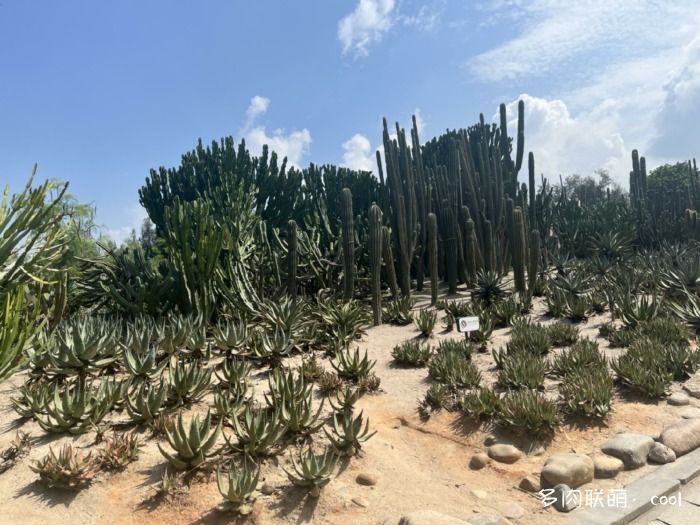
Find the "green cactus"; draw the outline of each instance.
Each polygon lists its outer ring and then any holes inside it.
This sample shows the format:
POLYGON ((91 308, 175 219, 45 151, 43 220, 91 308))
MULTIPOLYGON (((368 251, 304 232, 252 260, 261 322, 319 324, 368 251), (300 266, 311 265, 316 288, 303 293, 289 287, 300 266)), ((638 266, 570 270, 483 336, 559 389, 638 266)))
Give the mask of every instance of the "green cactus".
POLYGON ((354 296, 354 268, 355 248, 354 241, 355 237, 354 232, 354 223, 352 203, 352 194, 348 188, 342 190, 341 208, 342 228, 342 238, 344 282, 344 300, 351 300, 354 296))
POLYGON ((429 256, 429 267, 431 286, 431 306, 434 306, 438 300, 438 244, 438 233, 437 218, 434 213, 429 213, 427 216, 428 252, 429 256))
POLYGON ((381 268, 382 246, 382 220, 380 208, 375 203, 370 207, 369 214, 369 249, 370 263, 371 285, 373 316, 374 327, 381 325, 382 310, 381 299, 381 268))
POLYGON ((537 278, 541 256, 540 247, 540 235, 538 230, 532 230, 530 234, 529 249, 528 283, 527 284, 527 294, 529 298, 533 297, 536 288, 537 278))
POLYGON ((295 300, 297 293, 297 270, 298 266, 297 243, 297 223, 293 220, 289 220, 287 228, 287 241, 288 245, 287 260, 287 272, 288 278, 287 289, 290 296, 295 300))
POLYGON ((514 283, 516 291, 522 294, 525 294, 525 276, 526 254, 525 235, 524 218, 521 208, 515 208, 512 219, 513 233, 510 244, 512 257, 512 262, 514 274, 514 283))
POLYGON ((443 200, 440 208, 441 228, 443 236, 443 242, 445 246, 445 265, 448 282, 448 293, 453 295, 457 291, 458 257, 457 250, 458 248, 456 240, 455 222, 451 205, 448 200, 443 200))
POLYGON ((398 296, 398 285, 394 263, 391 240, 391 234, 389 228, 383 225, 382 230, 382 256, 386 272, 386 276, 392 296, 395 301, 398 296))

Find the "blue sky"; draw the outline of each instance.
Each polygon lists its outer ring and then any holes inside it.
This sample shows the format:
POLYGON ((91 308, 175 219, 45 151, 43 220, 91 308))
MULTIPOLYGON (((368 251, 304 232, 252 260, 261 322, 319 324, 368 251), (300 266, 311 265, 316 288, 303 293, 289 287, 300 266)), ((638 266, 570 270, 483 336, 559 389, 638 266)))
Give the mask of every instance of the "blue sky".
POLYGON ((388 0, 203 1, 167 0, 104 2, 0 0, 0 184, 16 192, 24 185, 35 162, 39 164, 37 179, 54 178, 70 181, 70 190, 81 201, 97 205, 99 221, 113 238, 121 240, 144 219, 137 192, 151 168, 178 166, 181 154, 193 148, 200 137, 207 143, 232 134, 237 141, 243 137, 254 154, 266 143, 298 167, 327 163, 374 170, 374 152, 381 144, 381 117, 408 127, 412 113, 418 114, 422 140, 477 122, 480 111, 492 120, 501 101, 513 110, 521 97, 526 103, 526 150, 535 152, 537 171, 552 179, 571 173, 589 174, 604 166, 624 186, 629 171, 631 149, 638 148, 651 167, 697 156, 700 115, 700 4, 695 0, 580 0, 495 0, 483 2, 388 0))

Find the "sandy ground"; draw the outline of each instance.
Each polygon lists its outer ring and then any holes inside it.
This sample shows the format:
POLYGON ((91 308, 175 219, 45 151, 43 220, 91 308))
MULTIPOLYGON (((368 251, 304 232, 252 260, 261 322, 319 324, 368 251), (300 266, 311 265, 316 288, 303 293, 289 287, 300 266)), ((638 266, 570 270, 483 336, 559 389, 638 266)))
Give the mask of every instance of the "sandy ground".
MULTIPOLYGON (((481 471, 470 470, 469 461, 474 453, 485 450, 484 439, 489 434, 527 449, 528 443, 498 429, 479 426, 444 410, 433 414, 427 421, 420 419, 416 406, 431 383, 426 369, 396 368, 390 354, 394 346, 419 334, 415 326, 397 327, 385 325, 368 329, 358 346, 377 361, 375 371, 381 379, 381 393, 364 396, 357 405, 370 419, 370 427, 378 433, 364 445, 361 454, 338 464, 337 475, 316 500, 289 482, 281 467, 289 464, 286 455, 264 462, 261 479, 277 488, 271 496, 258 496, 247 522, 258 524, 368 524, 397 523, 401 516, 415 510, 432 509, 463 519, 502 512, 513 502, 526 509, 523 517, 513 521, 520 524, 560 523, 565 516, 543 506, 539 498, 516 488, 523 476, 539 472, 547 456, 557 453, 574 452, 595 455, 600 444, 621 430, 653 434, 677 419, 680 408, 645 400, 615 399, 613 413, 605 425, 583 426, 570 423, 563 426, 542 456, 529 456, 512 465, 492 463, 481 471), (376 474, 379 483, 369 488, 355 482, 358 473, 376 474), (471 490, 487 491, 488 498, 478 498, 471 490)), ((120 474, 101 473, 91 486, 77 493, 46 489, 37 483, 37 475, 28 468, 30 464, 67 441, 86 451, 96 449, 93 432, 79 437, 48 435, 33 421, 19 421, 9 401, 25 378, 20 374, 0 386, 0 449, 8 445, 18 428, 30 433, 34 442, 30 454, 0 476, 1 524, 30 523, 77 524, 153 524, 160 523, 193 524, 241 523, 247 520, 214 509, 222 501, 213 475, 194 477, 188 489, 168 500, 150 500, 167 464, 147 430, 141 432, 145 445, 138 459, 120 474)), ((616 480, 597 480, 587 488, 607 490, 621 487, 654 469, 650 466, 620 474, 616 480)), ((609 349, 605 341, 597 337, 598 326, 609 319, 602 314, 579 326, 583 335, 599 341, 602 350, 613 356, 622 351, 609 349)), ((496 378, 492 355, 488 353, 473 356, 488 384, 496 378)), ((510 329, 495 330, 488 349, 505 347, 510 329)), ((445 338, 462 338, 457 332, 442 332, 442 312, 431 345, 445 338)), ((532 318, 540 320, 545 308, 542 301, 537 301, 532 318)), ((189 411, 205 412, 208 397, 189 411)), ((547 381, 547 393, 556 394, 556 382, 547 381)), ((266 381, 255 389, 259 397, 266 388, 266 381)), ((426 303, 423 295, 417 307, 426 303)))

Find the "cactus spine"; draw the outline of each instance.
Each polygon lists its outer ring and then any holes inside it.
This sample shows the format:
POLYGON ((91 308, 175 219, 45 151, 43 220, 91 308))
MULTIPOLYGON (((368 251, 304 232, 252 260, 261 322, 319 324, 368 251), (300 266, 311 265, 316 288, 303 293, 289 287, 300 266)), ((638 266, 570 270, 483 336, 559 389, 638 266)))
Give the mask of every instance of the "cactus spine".
POLYGON ((288 248, 287 259, 288 281, 288 292, 292 299, 296 301, 297 291, 297 271, 298 265, 297 242, 297 223, 293 220, 289 220, 287 227, 288 248))
POLYGON ((341 206, 343 261, 344 273, 344 300, 351 300, 354 296, 354 254, 355 250, 354 243, 354 225, 352 203, 352 194, 348 188, 342 190, 341 206))
POLYGON ((381 325, 382 319, 381 292, 381 268, 382 246, 382 220, 380 208, 374 203, 369 210, 369 251, 371 278, 371 284, 373 320, 375 326, 381 325))
POLYGON ((431 306, 436 305, 438 294, 438 243, 437 218, 434 213, 428 213, 427 218, 428 252, 429 256, 429 265, 431 288, 431 306))

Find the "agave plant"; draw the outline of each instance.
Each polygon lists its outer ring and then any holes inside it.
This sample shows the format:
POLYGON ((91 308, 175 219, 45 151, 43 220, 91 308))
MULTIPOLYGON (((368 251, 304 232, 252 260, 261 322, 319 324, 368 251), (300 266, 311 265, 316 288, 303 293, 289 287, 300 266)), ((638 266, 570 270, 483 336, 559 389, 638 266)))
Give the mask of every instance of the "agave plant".
POLYGON ((59 386, 54 386, 53 396, 48 398, 44 406, 44 414, 35 414, 38 423, 46 431, 56 433, 68 432, 72 434, 82 434, 95 426, 102 420, 109 410, 111 401, 103 395, 99 395, 99 390, 95 388, 92 382, 78 381, 77 383, 67 386, 61 394, 59 386))
POLYGON ((334 413, 332 432, 324 428, 325 433, 336 453, 341 456, 354 456, 361 448, 361 443, 365 442, 373 436, 377 431, 369 433, 369 419, 364 420, 362 411, 354 420, 352 413, 344 412, 341 417, 334 413))
POLYGON ((191 402, 202 397, 211 382, 212 373, 212 369, 208 368, 204 368, 200 362, 195 361, 190 364, 181 363, 175 366, 170 365, 169 382, 169 390, 168 395, 170 400, 178 404, 182 404, 191 402))
POLYGON ((232 422, 237 443, 232 443, 226 435, 226 442, 232 450, 245 453, 253 457, 275 455, 279 453, 287 446, 288 442, 283 439, 289 426, 282 422, 278 411, 255 410, 248 404, 243 415, 242 422, 235 418, 232 422))
POLYGON ((413 322, 413 317, 412 310, 415 305, 415 299, 408 296, 403 296, 387 302, 384 310, 382 314, 382 321, 386 323, 402 326, 410 324, 413 322))
POLYGON ((236 391, 232 389, 218 389, 214 396, 214 407, 216 417, 225 424, 232 425, 232 421, 237 418, 245 410, 247 386, 245 391, 236 391))
POLYGON ((497 419, 497 423, 501 426, 538 437, 549 438, 561 423, 556 404, 541 394, 528 389, 521 389, 507 392, 501 399, 501 404, 497 419))
POLYGON ((606 367, 592 367, 577 370, 577 371, 566 375, 559 388, 566 411, 571 414, 597 419, 605 419, 610 413, 612 409, 613 387, 613 382, 606 367))
POLYGON ((150 423, 159 415, 163 413, 164 409, 164 404, 168 396, 168 384, 161 382, 157 389, 147 384, 142 384, 138 391, 128 395, 126 403, 127 412, 132 420, 137 424, 141 425, 150 423))
POLYGON ((294 469, 294 473, 284 469, 290 481, 296 485, 307 488, 311 497, 319 497, 321 491, 330 481, 330 477, 338 462, 338 456, 334 453, 333 449, 327 448, 325 452, 322 456, 316 456, 310 446, 305 453, 300 451, 299 456, 299 463, 290 453, 290 460, 294 469))
POLYGON ((496 302, 508 296, 510 293, 508 289, 508 284, 501 275, 495 272, 487 271, 478 271, 475 290, 471 294, 472 298, 480 301, 484 306, 489 307, 496 302))
POLYGON ((357 348, 354 352, 346 351, 337 351, 335 355, 336 362, 331 361, 331 365, 336 371, 340 377, 357 381, 368 376, 375 365, 377 361, 369 361, 366 350, 364 356, 360 358, 360 352, 357 348))
POLYGON ((552 362, 552 372, 557 375, 563 377, 572 373, 593 369, 607 369, 607 358, 599 351, 597 343, 588 339, 582 339, 563 352, 556 356, 552 362))
POLYGON ((369 324, 370 317, 366 307, 362 303, 353 300, 345 302, 338 301, 334 299, 330 299, 323 301, 319 301, 317 309, 318 314, 331 340, 341 340, 348 344, 361 336, 364 332, 363 327, 369 324))
POLYGON ((252 512, 251 504, 253 500, 253 494, 257 488, 260 472, 259 466, 251 458, 245 457, 242 463, 241 470, 237 469, 233 460, 230 462, 228 471, 224 478, 220 470, 217 470, 217 484, 220 494, 225 500, 218 508, 224 511, 235 511, 242 515, 246 515, 252 512))
POLYGON ((329 401, 331 406, 335 412, 340 415, 344 414, 346 412, 352 413, 354 411, 354 407, 360 396, 360 392, 359 389, 354 389, 346 385, 346 389, 337 393, 335 402, 329 396, 329 401))
POLYGON ((636 328, 639 324, 653 320, 659 315, 660 305, 655 296, 650 297, 646 296, 636 297, 629 293, 623 293, 620 297, 620 301, 617 308, 618 317, 622 321, 624 325, 630 328, 636 328))
POLYGON ((166 429, 166 437, 175 454, 167 453, 158 442, 158 447, 161 453, 177 471, 200 467, 206 459, 216 454, 214 447, 218 436, 221 430, 221 422, 210 435, 211 425, 211 416, 208 412, 202 424, 198 415, 193 416, 190 422, 189 429, 185 428, 182 415, 180 410, 175 427, 172 431, 166 429))
POLYGON ((288 297, 286 297, 279 301, 267 300, 262 305, 258 314, 259 321, 265 326, 267 330, 279 330, 284 333, 290 334, 290 338, 296 342, 302 339, 306 327, 309 323, 309 318, 305 301, 294 300, 288 297))
POLYGON ((279 367, 272 372, 268 377, 268 382, 270 389, 270 395, 265 394, 265 398, 268 404, 272 408, 278 408, 286 404, 290 404, 294 401, 307 397, 311 392, 312 388, 312 384, 305 379, 303 375, 293 370, 282 371, 279 367))
POLYGON ((86 455, 75 452, 70 444, 65 444, 57 456, 50 446, 48 454, 33 465, 29 465, 31 470, 39 474, 41 483, 50 488, 58 488, 79 489, 89 484, 99 471, 99 465, 90 453, 86 455))

